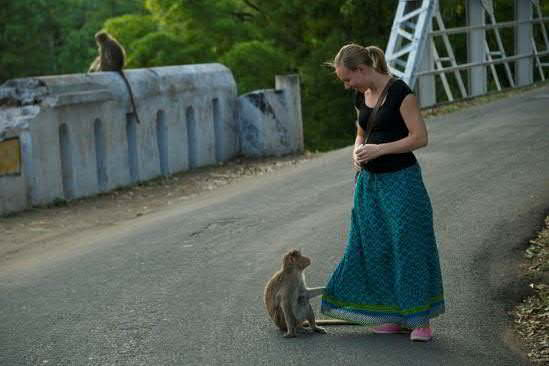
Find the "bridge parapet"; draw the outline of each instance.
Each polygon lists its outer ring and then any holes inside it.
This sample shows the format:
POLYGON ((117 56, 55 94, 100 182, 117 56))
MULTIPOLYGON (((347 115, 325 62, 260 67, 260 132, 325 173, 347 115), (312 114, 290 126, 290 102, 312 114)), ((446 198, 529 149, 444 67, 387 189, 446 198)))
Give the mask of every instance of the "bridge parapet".
MULTIPOLYGON (((0 87, 0 193, 0 215, 39 205, 93 195, 154 178, 202 166, 212 165, 250 152, 242 149, 242 120, 251 121, 258 126, 266 122, 264 111, 250 113, 245 109, 241 110, 235 82, 231 70, 220 64, 199 64, 129 70, 126 73, 135 97, 140 123, 135 120, 125 83, 118 74, 110 72, 53 76, 11 80, 0 87)), ((274 110, 275 116, 290 144, 276 146, 272 149, 248 155, 278 155, 302 151, 302 132, 300 144, 295 141, 301 128, 301 109, 281 107, 274 110)), ((294 105, 299 93, 299 81, 296 92, 294 84, 289 83, 279 90, 268 90, 255 92, 268 100, 271 94, 280 95, 283 105, 294 105)), ((281 80, 290 79, 295 76, 280 76, 281 80)), ((267 127, 265 136, 272 132, 267 127)))

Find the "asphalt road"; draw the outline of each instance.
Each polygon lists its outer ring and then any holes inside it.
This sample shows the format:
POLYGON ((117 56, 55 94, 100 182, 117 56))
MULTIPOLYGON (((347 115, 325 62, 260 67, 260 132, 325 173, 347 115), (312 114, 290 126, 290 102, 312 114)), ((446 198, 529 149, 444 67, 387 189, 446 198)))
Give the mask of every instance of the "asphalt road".
POLYGON ((507 310, 522 288, 514 282, 520 251, 541 224, 549 202, 549 87, 545 87, 517 96, 429 120, 430 145, 417 153, 433 205, 446 294, 447 313, 433 322, 435 341, 425 344, 411 343, 405 335, 374 335, 362 327, 331 327, 327 335, 310 334, 287 340, 270 324, 262 305, 262 293, 265 283, 280 264, 280 257, 287 249, 297 247, 314 259, 307 273, 310 286, 323 285, 343 253, 352 200, 351 148, 331 152, 299 166, 218 189, 155 214, 140 217, 129 223, 66 238, 46 250, 30 252, 2 263, 0 270, 0 365, 407 365, 519 365, 528 364, 510 348, 507 310))

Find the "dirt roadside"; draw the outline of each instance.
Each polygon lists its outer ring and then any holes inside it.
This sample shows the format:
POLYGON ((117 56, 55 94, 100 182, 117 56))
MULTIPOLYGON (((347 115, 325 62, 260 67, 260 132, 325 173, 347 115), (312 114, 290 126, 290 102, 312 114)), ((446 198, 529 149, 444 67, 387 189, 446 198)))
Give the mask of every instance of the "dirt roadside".
POLYGON ((549 365, 549 215, 545 219, 544 227, 537 235, 534 239, 530 240, 528 248, 524 252, 524 261, 521 267, 524 278, 528 280, 530 286, 533 291, 533 295, 524 298, 513 310, 510 314, 513 318, 515 333, 521 338, 521 349, 527 355, 528 359, 537 364, 549 365))

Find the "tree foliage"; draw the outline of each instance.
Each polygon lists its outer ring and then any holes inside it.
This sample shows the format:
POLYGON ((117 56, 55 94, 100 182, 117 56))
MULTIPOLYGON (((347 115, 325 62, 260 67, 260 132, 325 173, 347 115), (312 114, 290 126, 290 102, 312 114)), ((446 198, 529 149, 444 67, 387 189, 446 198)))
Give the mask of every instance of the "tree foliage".
POLYGON ((147 35, 143 38, 132 43, 132 47, 134 51, 129 58, 128 67, 150 67, 172 65, 193 64, 202 62, 206 59, 212 59, 212 55, 208 55, 208 51, 195 44, 189 47, 188 43, 168 32, 156 32, 147 35))
POLYGON ((103 27, 106 20, 113 17, 129 13, 139 14, 144 11, 143 2, 139 0, 126 1, 108 0, 58 0, 54 1, 42 0, 0 0, 0 47, 2 54, 0 62, 0 83, 8 79, 20 77, 85 72, 97 54, 94 38, 94 34, 103 27))
POLYGON ((288 70, 287 61, 283 51, 275 47, 269 42, 253 40, 255 41, 243 42, 238 43, 222 56, 220 61, 231 69, 236 80, 238 80, 239 93, 245 93, 250 91, 259 89, 272 88, 274 83, 274 75, 282 74, 288 70))

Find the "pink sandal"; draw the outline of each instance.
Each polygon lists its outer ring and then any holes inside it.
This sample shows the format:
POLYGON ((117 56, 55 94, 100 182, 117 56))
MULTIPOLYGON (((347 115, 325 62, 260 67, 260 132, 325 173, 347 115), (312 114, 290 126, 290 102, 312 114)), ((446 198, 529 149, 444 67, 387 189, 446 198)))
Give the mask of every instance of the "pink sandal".
POLYGON ((404 328, 403 329, 400 325, 396 324, 388 323, 371 329, 374 333, 379 334, 394 334, 407 333, 411 330, 404 328))
POLYGON ((410 339, 413 341, 419 341, 426 342, 431 340, 433 335, 432 334, 432 330, 429 326, 425 328, 415 328, 410 335, 410 339))

